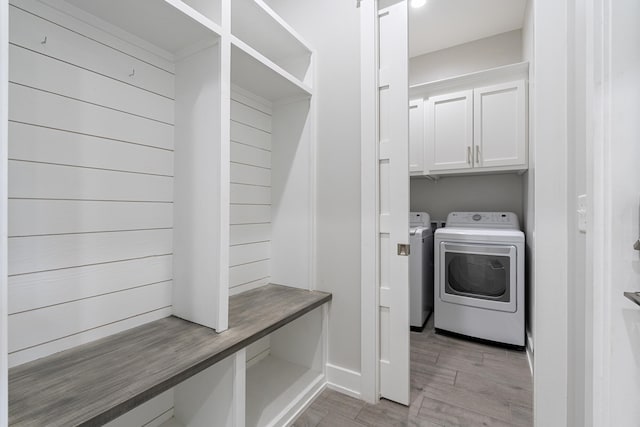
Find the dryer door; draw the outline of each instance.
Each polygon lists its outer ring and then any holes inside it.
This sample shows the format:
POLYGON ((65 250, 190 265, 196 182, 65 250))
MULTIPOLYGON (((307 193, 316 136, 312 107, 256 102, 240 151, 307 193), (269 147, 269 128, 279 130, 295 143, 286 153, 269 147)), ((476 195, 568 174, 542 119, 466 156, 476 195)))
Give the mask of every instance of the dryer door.
POLYGON ((516 247, 511 245, 497 245, 442 242, 440 246, 440 266, 441 270, 439 289, 441 301, 500 311, 515 312, 517 308, 517 278, 516 247))

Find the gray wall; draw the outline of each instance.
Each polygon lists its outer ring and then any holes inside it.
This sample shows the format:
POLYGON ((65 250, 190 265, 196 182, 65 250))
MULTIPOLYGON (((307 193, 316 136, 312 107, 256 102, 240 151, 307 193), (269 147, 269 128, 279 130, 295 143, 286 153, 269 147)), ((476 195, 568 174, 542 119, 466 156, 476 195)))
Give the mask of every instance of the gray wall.
POLYGON ((268 0, 271 7, 296 29, 317 51, 317 129, 318 133, 317 148, 317 244, 316 248, 318 289, 333 292, 329 328, 329 364, 360 372, 360 139, 360 35, 359 10, 355 7, 355 3, 342 0, 268 0))
POLYGON ((409 63, 410 85, 428 82, 441 79, 519 62, 522 60, 522 34, 520 30, 515 30, 441 50, 429 53, 411 58, 409 63))
POLYGON ((522 191, 522 176, 515 174, 503 174, 499 175, 484 175, 444 177, 435 182, 430 181, 423 178, 411 178, 411 201, 410 205, 411 211, 423 211, 429 213, 433 219, 445 220, 448 213, 454 211, 507 211, 517 213, 522 228, 522 208, 523 204, 522 191))

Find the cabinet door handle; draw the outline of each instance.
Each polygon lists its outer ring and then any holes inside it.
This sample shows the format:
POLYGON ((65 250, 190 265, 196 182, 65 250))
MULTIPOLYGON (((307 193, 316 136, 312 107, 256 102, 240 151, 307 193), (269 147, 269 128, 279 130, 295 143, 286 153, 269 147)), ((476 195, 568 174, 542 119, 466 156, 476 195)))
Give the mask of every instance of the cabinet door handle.
POLYGON ((476 146, 476 153, 475 160, 478 165, 480 162, 480 148, 477 144, 476 146))
POLYGON ((467 148, 467 162, 470 166, 472 164, 471 155, 472 153, 471 148, 469 145, 467 148))

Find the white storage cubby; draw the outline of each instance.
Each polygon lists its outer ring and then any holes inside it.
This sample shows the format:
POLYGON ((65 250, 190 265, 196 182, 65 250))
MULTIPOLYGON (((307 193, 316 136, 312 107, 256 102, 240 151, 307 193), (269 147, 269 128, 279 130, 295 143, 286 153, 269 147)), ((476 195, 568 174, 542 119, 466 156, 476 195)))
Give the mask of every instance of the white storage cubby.
MULTIPOLYGON (((314 290, 315 134, 313 50, 261 0, 41 0, 11 0, 9 131, 9 359, 12 367, 174 314, 222 333, 228 328, 228 296, 270 283, 314 290)), ((276 425, 288 421, 324 386, 326 308, 318 308, 263 339, 261 357, 251 359, 247 370, 244 349, 113 421, 111 425, 210 425, 213 416, 217 425, 276 425)))
POLYGON ((300 402, 308 403, 321 389, 324 382, 324 354, 326 350, 323 338, 325 334, 323 319, 323 307, 316 309, 268 336, 264 339, 247 348, 246 399, 246 427, 270 426, 279 425, 291 421, 300 408, 300 402))

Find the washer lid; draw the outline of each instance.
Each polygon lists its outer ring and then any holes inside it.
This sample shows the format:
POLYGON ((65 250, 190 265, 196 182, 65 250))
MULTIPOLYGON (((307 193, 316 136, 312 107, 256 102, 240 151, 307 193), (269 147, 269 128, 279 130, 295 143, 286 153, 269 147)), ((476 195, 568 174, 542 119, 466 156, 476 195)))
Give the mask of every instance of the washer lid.
POLYGON ((410 212, 409 217, 409 222, 411 227, 421 226, 426 227, 430 227, 430 222, 431 222, 429 213, 424 212, 410 212))

